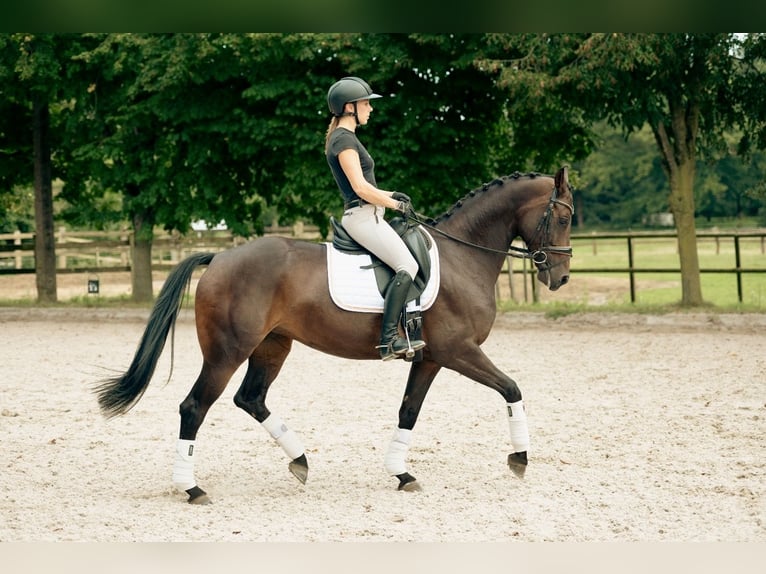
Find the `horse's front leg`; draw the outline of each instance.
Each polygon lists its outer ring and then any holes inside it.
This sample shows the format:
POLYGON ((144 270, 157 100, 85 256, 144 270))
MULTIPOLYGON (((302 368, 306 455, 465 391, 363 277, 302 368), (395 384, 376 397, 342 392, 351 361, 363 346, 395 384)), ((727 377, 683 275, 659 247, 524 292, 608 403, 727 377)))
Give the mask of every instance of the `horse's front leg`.
POLYGON ((398 490, 411 491, 421 490, 419 483, 407 470, 406 459, 410 444, 411 435, 425 397, 434 379, 441 367, 436 363, 428 361, 412 363, 404 395, 399 412, 399 423, 386 455, 385 460, 385 469, 391 475, 399 479, 398 490))
POLYGON ((524 476, 528 462, 527 453, 529 449, 530 443, 526 412, 521 392, 515 381, 499 370, 477 345, 455 356, 447 358, 443 365, 499 392, 504 398, 506 402, 510 433, 510 439, 513 452, 508 455, 507 460, 510 469, 520 478, 524 476))

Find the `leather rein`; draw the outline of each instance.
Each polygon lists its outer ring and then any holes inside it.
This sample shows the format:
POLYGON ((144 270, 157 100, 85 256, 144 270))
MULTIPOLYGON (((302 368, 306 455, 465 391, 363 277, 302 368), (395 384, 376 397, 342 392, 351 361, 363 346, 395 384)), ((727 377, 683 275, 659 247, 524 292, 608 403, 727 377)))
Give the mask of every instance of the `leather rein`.
MULTIPOLYGON (((504 251, 476 244, 445 232, 430 224, 418 214, 412 212, 409 216, 413 221, 454 241, 470 247, 485 251, 523 259, 530 259, 538 266, 545 264, 548 260, 548 254, 550 253, 572 257, 572 246, 541 245, 538 249, 532 250, 526 247, 509 246, 508 250, 504 251)), ((549 236, 550 226, 555 204, 561 205, 569 209, 573 217, 574 207, 558 198, 558 188, 554 186, 553 190, 544 214, 538 223, 532 241, 544 232, 546 240, 549 236)), ((552 267, 547 265, 543 270, 552 267)))

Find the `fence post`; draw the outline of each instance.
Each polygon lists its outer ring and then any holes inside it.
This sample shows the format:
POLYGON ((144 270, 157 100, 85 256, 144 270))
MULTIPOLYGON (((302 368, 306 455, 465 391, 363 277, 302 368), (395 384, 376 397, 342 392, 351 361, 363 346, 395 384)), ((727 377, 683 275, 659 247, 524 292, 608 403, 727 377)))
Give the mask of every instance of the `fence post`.
POLYGON ((128 245, 128 249, 120 249, 120 257, 122 266, 126 267, 130 265, 130 246, 132 242, 131 240, 132 236, 132 232, 127 230, 123 229, 119 237, 119 240, 126 243, 128 245))
MULTIPOLYGON (((66 227, 64 226, 60 226, 58 230, 56 241, 58 243, 65 243, 66 227)), ((58 267, 61 269, 67 269, 67 258, 66 254, 60 254, 58 257, 58 267)))
POLYGON ((742 286, 742 282, 741 263, 739 233, 734 236, 735 257, 737 288, 738 299, 739 303, 743 303, 742 286))
POLYGON ((528 301, 528 296, 527 273, 527 260, 525 257, 522 261, 522 274, 523 284, 524 302, 527 303, 528 301))
MULTIPOLYGON (((15 269, 21 269, 23 266, 23 252, 19 249, 20 250, 14 250, 15 269)), ((20 246, 22 243, 20 230, 16 229, 14 233, 14 245, 20 246)))
POLYGON ((629 273, 630 293, 631 303, 636 303, 635 282, 634 268, 633 255, 633 245, 632 236, 628 234, 627 238, 628 260, 629 269, 629 273))
POLYGON ((506 258, 508 268, 509 286, 510 297, 512 301, 516 301, 513 277, 513 258, 514 257, 510 256, 506 258))

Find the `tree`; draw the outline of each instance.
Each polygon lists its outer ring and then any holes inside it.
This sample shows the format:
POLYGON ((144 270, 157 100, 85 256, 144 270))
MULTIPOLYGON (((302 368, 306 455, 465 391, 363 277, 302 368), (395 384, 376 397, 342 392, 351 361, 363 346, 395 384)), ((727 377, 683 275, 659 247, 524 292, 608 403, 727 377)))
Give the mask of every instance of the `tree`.
POLYGON ((714 170, 720 183, 720 191, 711 198, 709 209, 711 215, 740 217, 747 216, 757 216, 760 210, 766 203, 763 197, 758 197, 758 190, 763 189, 766 182, 766 153, 759 151, 747 155, 747 161, 743 163, 742 158, 730 155, 723 158, 709 169, 714 170))
POLYGON ((76 207, 97 202, 110 190, 122 194, 117 213, 110 216, 127 219, 133 227, 132 260, 132 296, 135 301, 152 300, 151 249, 155 226, 160 225, 169 230, 187 231, 193 220, 225 217, 231 226, 241 230, 248 220, 247 194, 236 175, 241 165, 230 161, 226 152, 230 134, 233 139, 237 131, 236 117, 229 113, 244 84, 235 85, 237 73, 232 72, 232 56, 215 47, 217 35, 165 34, 104 34, 93 36, 96 45, 78 55, 80 87, 70 118, 70 133, 75 134, 67 154, 69 167, 63 196, 76 207))
POLYGON ((72 142, 66 153, 68 169, 63 196, 81 212, 110 189, 122 193, 121 211, 134 224, 134 300, 151 298, 150 257, 153 226, 185 232, 193 219, 224 220, 235 233, 246 236, 263 231, 259 215, 268 207, 275 208, 287 223, 299 218, 319 225, 327 233, 329 216, 343 208, 327 167, 322 145, 329 118, 325 100, 328 87, 338 78, 350 74, 363 76, 388 97, 376 109, 376 120, 363 134, 379 164, 378 177, 384 188, 410 191, 422 209, 445 207, 470 188, 495 175, 490 164, 502 156, 503 142, 490 145, 504 103, 490 76, 476 69, 466 56, 481 36, 446 36, 331 34, 106 34, 90 36, 97 44, 77 57, 80 90, 68 115, 72 142))
POLYGON ((719 155, 725 148, 724 134, 734 129, 742 130, 741 151, 766 147, 766 102, 762 87, 765 76, 762 70, 766 41, 762 35, 707 34, 608 34, 490 36, 489 43, 495 50, 498 46, 513 57, 488 61, 502 69, 501 83, 508 88, 519 118, 524 119, 537 109, 550 110, 546 118, 557 114, 566 118, 562 124, 542 125, 537 129, 550 137, 569 138, 571 133, 588 138, 587 127, 596 121, 603 120, 622 129, 628 136, 647 124, 652 131, 669 185, 669 205, 676 223, 682 281, 682 305, 691 306, 703 304, 696 242, 694 188, 698 157, 719 155))
POLYGON ((15 186, 34 185, 35 239, 35 261, 38 302, 55 302, 57 298, 56 266, 52 183, 54 168, 52 153, 58 136, 50 108, 59 105, 66 87, 66 74, 61 72, 69 56, 70 37, 48 34, 15 33, 0 35, 0 112, 0 136, 2 140, 0 158, 0 182, 6 193, 15 186))
POLYGON ((666 199, 668 187, 667 180, 662 170, 651 131, 647 128, 638 131, 628 141, 620 131, 601 124, 594 129, 598 137, 598 148, 578 165, 582 173, 580 184, 583 189, 579 194, 581 199, 576 208, 576 216, 582 218, 582 227, 586 222, 622 229, 645 224, 651 215, 668 210, 666 199))

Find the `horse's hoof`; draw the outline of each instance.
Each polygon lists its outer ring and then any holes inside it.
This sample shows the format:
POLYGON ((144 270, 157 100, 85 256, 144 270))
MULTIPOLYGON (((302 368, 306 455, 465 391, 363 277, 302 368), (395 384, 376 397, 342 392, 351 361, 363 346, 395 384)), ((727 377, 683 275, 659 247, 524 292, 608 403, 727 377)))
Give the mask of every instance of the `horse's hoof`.
POLYGON ((404 473, 396 476, 399 480, 398 491, 412 492, 421 491, 422 489, 420 485, 415 478, 408 473, 404 473))
POLYGON ((307 460, 304 454, 289 463, 288 467, 290 471, 301 483, 305 485, 306 483, 308 472, 308 467, 307 460))
POLYGON ((186 491, 189 496, 188 501, 186 501, 190 504, 199 505, 205 505, 212 504, 212 502, 208 496, 203 490, 196 486, 186 491))
POLYGON ((508 455, 507 463, 512 472, 519 478, 524 478, 525 473, 528 463, 527 455, 526 451, 521 451, 523 452, 512 453, 508 455))

